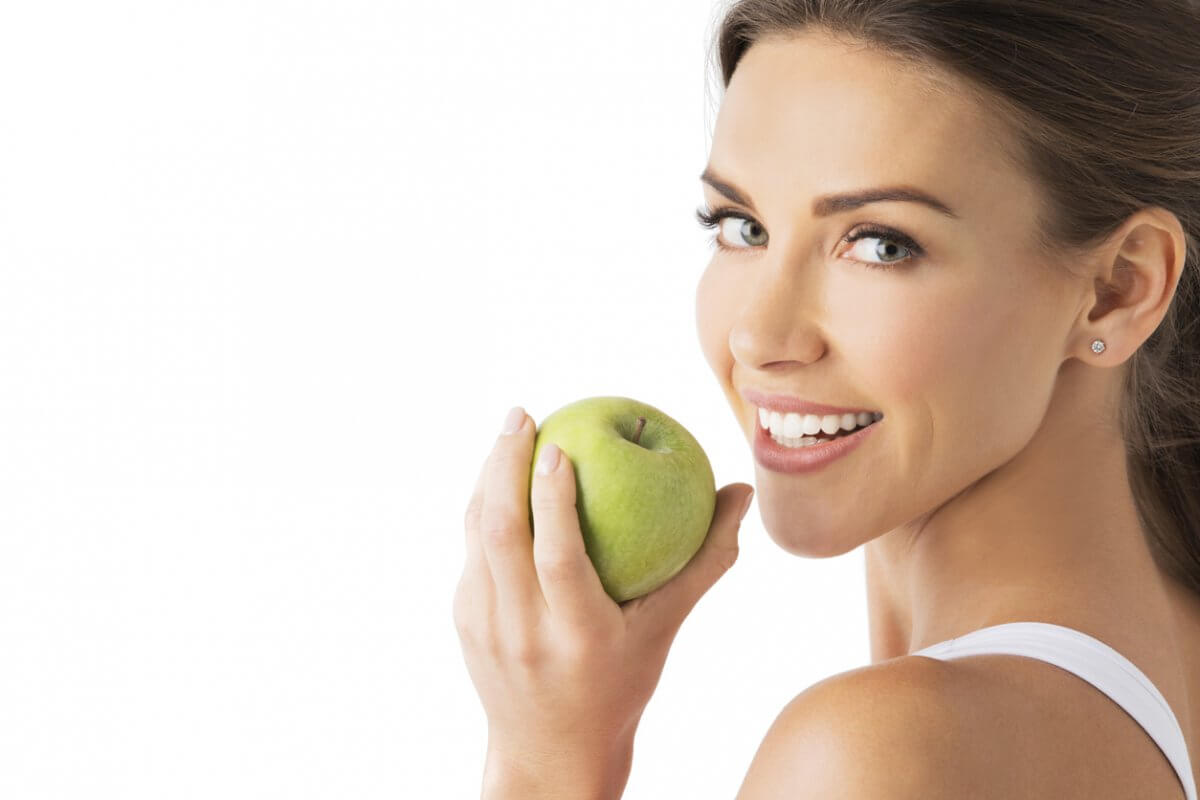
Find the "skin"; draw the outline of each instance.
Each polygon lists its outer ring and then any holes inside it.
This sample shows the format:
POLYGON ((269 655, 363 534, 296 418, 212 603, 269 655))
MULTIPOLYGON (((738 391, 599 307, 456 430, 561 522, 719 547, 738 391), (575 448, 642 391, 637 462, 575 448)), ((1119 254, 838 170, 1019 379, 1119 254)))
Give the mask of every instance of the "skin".
POLYGON ((772 539, 789 554, 825 558, 865 546, 873 661, 896 657, 987 625, 1028 619, 1057 622, 1098 633, 1143 668, 1177 710, 1186 696, 1181 674, 1162 659, 1162 638, 1185 595, 1154 564, 1136 516, 1116 415, 1126 363, 1161 322, 1175 293, 1187 250, 1179 219, 1162 208, 1139 209, 1101 246, 1066 264, 1049 260, 1033 245, 1041 191, 1003 157, 1002 121, 948 77, 935 84, 882 54, 813 32, 761 40, 745 54, 724 94, 707 166, 750 198, 757 213, 703 185, 707 208, 732 207, 758 227, 730 218, 718 224, 723 240, 736 251, 715 251, 697 287, 696 321, 703 352, 751 445, 758 411, 739 394, 744 387, 885 414, 880 428, 851 455, 815 473, 788 476, 755 464, 759 513, 772 539), (899 184, 915 186, 943 201, 961 217, 956 221, 918 204, 889 201, 817 219, 811 202, 823 194, 899 184), (918 260, 891 238, 843 239, 868 222, 904 231, 926 250, 918 260), (866 266, 900 260, 890 272, 866 266), (1096 338, 1108 346, 1099 356, 1090 349, 1096 338))

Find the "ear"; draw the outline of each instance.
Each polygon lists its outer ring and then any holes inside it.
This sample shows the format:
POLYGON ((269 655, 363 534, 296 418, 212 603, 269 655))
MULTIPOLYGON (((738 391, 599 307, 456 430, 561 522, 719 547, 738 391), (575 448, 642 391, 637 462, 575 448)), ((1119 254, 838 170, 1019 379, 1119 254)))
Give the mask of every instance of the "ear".
POLYGON ((1077 352, 1088 351, 1087 363, 1120 364, 1127 360, 1159 326, 1169 309, 1181 277, 1187 255, 1186 238, 1182 225, 1174 214, 1158 207, 1150 207, 1134 213, 1110 240, 1116 244, 1102 249, 1103 257, 1099 270, 1094 279, 1095 299, 1088 307, 1086 319, 1080 319, 1077 352), (1091 342, 1098 338, 1105 342, 1107 348, 1098 356, 1091 353, 1091 342))

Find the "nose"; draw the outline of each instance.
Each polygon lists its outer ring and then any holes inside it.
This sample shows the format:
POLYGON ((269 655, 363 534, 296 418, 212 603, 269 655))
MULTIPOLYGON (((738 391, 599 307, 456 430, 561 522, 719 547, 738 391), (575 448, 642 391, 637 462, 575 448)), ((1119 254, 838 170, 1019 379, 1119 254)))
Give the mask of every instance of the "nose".
POLYGON ((820 360, 826 349, 826 338, 819 323, 820 289, 809 276, 801 276, 795 264, 776 266, 761 262, 763 268, 754 270, 754 278, 744 294, 742 307, 730 329, 728 346, 736 360, 747 367, 762 369, 806 365, 820 360))

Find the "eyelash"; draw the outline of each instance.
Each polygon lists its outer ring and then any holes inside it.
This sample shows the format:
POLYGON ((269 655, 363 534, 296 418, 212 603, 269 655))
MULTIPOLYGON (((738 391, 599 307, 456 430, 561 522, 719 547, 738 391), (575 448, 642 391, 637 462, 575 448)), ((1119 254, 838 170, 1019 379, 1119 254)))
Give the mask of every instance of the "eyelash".
MULTIPOLYGON (((925 255, 923 248, 909 236, 898 230, 872 224, 866 224, 842 240, 851 243, 864 238, 878 237, 898 243, 913 254, 904 259, 888 263, 878 263, 855 260, 869 268, 887 270, 918 260, 925 255)), ((757 221, 728 207, 719 208, 711 212, 702 207, 696 210, 696 216, 702 227, 708 229, 717 228, 721 220, 732 217, 753 222, 757 221)), ((721 242, 718 230, 710 239, 710 244, 714 244, 719 251, 741 251, 753 248, 727 246, 721 242)))

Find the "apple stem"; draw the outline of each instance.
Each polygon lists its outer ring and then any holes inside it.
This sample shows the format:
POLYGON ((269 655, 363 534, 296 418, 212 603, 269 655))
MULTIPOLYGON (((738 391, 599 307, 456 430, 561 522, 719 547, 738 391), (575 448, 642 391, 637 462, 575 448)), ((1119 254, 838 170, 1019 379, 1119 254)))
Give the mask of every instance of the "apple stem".
POLYGON ((638 417, 638 425, 632 440, 635 445, 639 443, 640 436, 644 428, 646 421, 646 417, 638 417))

